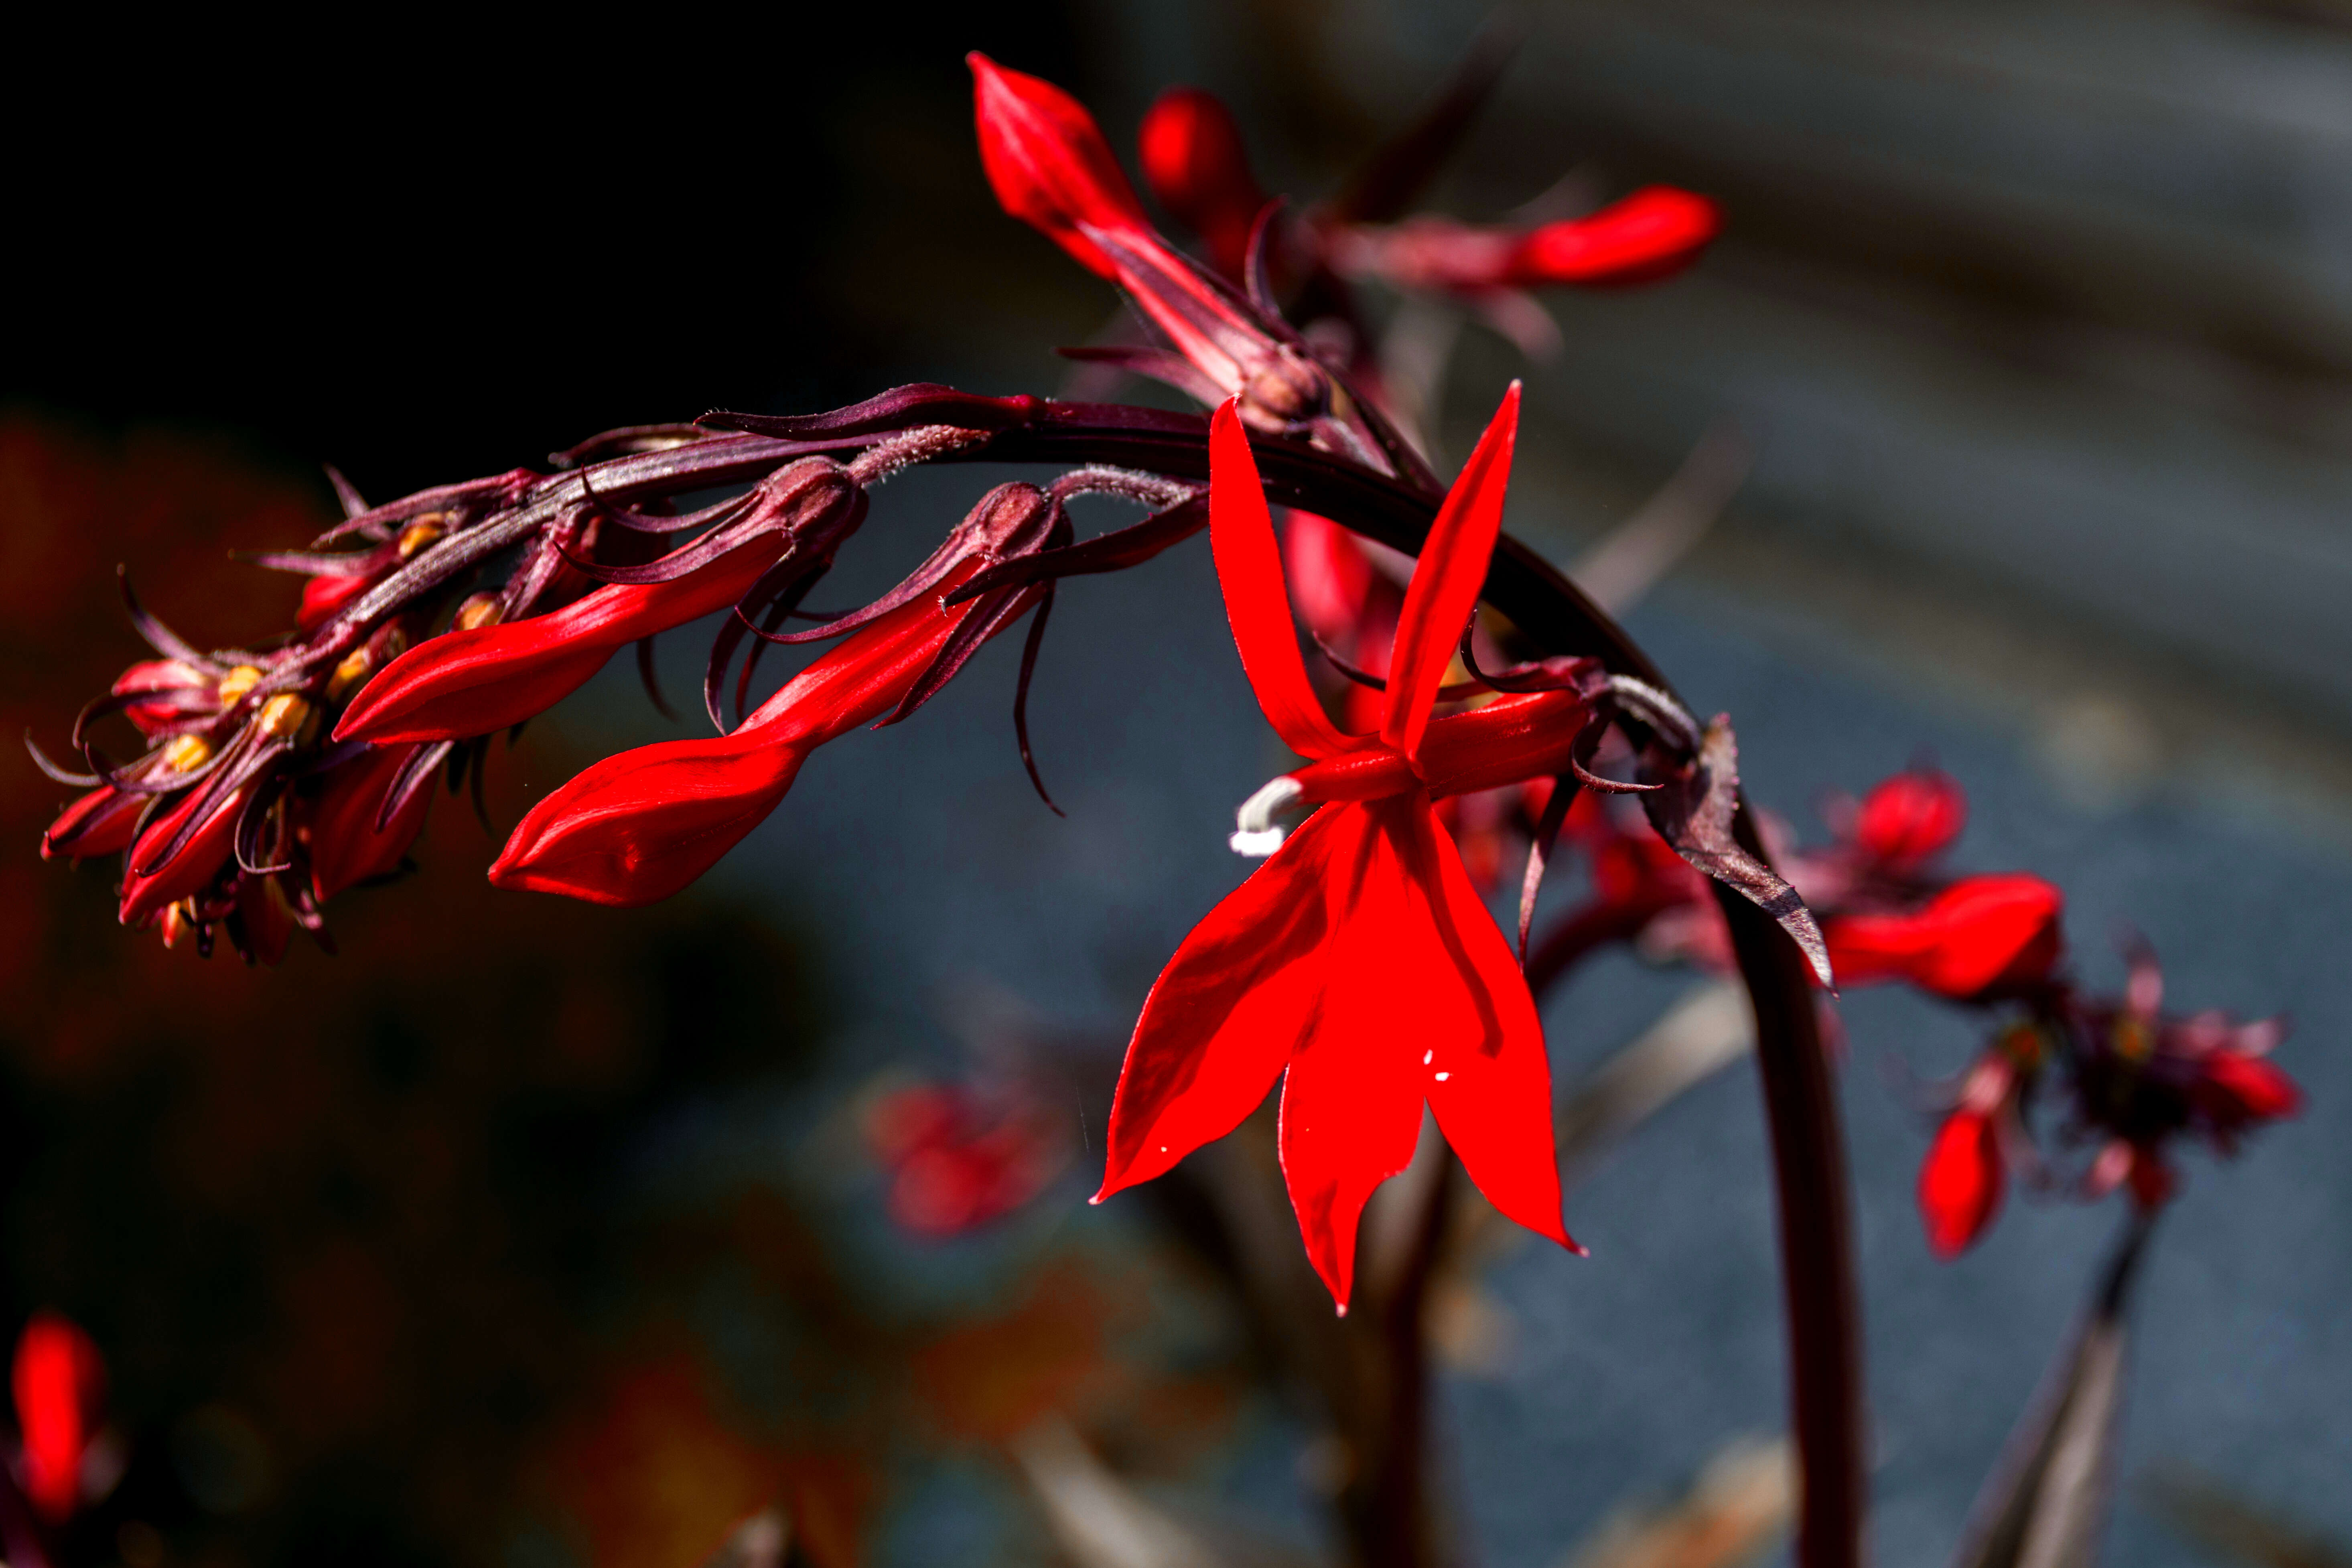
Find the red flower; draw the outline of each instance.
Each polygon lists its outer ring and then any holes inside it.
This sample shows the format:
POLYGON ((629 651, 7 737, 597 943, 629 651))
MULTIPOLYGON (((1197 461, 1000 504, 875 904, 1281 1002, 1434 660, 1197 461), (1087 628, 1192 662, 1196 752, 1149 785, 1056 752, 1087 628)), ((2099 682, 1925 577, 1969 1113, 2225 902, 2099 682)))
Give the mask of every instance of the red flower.
MULTIPOLYGON (((1432 808, 1432 706, 1460 633, 1476 602, 1499 526, 1517 413, 1515 385, 1454 487, 1433 528, 1406 598, 1380 735, 1344 736, 1320 709, 1301 664, 1265 500, 1234 407, 1221 406, 1211 428, 1212 545, 1244 668, 1267 719, 1288 745, 1361 790, 1315 814, 1257 871, 1192 931, 1153 985, 1129 1046, 1111 1114, 1103 1197, 1164 1172, 1193 1149, 1231 1131, 1283 1079, 1279 1140, 1283 1168, 1310 1258, 1343 1311, 1351 1289, 1357 1224, 1370 1192, 1411 1160, 1426 1105, 1481 1191, 1507 1215, 1564 1244, 1549 1073, 1540 1026, 1524 979, 1432 808)), ((1522 732, 1479 753, 1489 772, 1540 750, 1549 738, 1522 732)), ((1443 724, 1478 720, 1501 703, 1443 724)))
POLYGON ((1066 1160, 1066 1144, 1053 1121, 1028 1097, 1015 1094, 993 1109, 965 1087, 920 1083, 886 1090, 868 1106, 863 1121, 869 1144, 890 1171, 887 1206, 894 1222, 928 1238, 958 1235, 1003 1216, 1037 1196, 1066 1160))
POLYGON ((96 1432, 103 1400, 105 1368, 99 1352, 85 1331, 58 1313, 36 1312, 20 1335, 12 1367, 12 1392, 23 1442, 21 1475, 26 1495, 43 1519, 55 1525, 69 1518, 81 1502, 84 1459, 96 1432))
POLYGON ((983 165, 1004 210, 1038 228, 1086 266, 1117 283, 1176 350, 1114 347, 1072 353, 1161 380, 1207 404, 1238 397, 1241 416, 1257 430, 1304 436, 1381 471, 1393 471, 1391 463, 1361 412, 1335 395, 1331 379, 1265 301, 1245 296, 1178 252, 1151 227, 1098 129, 1082 106, 1052 83, 1003 68, 976 52, 967 57, 975 79, 975 110, 983 165))
POLYGON ((1599 285, 1647 282, 1693 262, 1720 228, 1719 213, 1712 201, 1672 187, 1654 185, 1590 216, 1523 231, 1472 226, 1428 216, 1391 227, 1354 226, 1332 232, 1328 242, 1334 268, 1351 276, 1377 279, 1402 289, 1469 295, 1555 284, 1599 285))
POLYGON ((297 631, 306 635, 320 626, 382 579, 383 573, 320 574, 306 579, 297 616, 297 631))
POLYGON ((2031 983, 2046 975, 2058 954, 2063 893, 2048 883, 2026 874, 1963 878, 1915 911, 1836 914, 1824 919, 1822 928, 1836 974, 1848 985, 1898 978, 1948 998, 1971 998, 1996 985, 2031 983))
POLYGON ((1984 1230, 1999 1208, 2004 1188, 2004 1171, 1994 1112, 1965 1105, 1945 1120, 1922 1166, 1917 1185, 1917 1200, 1931 1248, 1938 1258, 1950 1258, 1968 1247, 1984 1230))
POLYGON ((2231 1131, 2249 1123, 2294 1116, 2303 1107, 2303 1094, 2294 1081, 2265 1058, 2222 1047, 2214 1048, 2196 1060, 2197 1078, 2189 1091, 2207 1119, 2218 1128, 2231 1131))
POLYGON ((1874 788, 1859 805, 1850 828, 1853 844, 1890 869, 1901 870, 1915 868, 1947 848, 1964 828, 1967 817, 1967 798, 1957 781, 1940 771, 1920 768, 1895 774, 1874 788))
POLYGON ((1150 226, 1139 202, 1090 114, 1070 94, 1043 79, 998 66, 975 50, 966 56, 975 81, 975 117, 983 169, 1003 209, 1051 237, 1078 261, 1107 279, 1118 279, 1118 268, 1084 230, 1089 228, 1150 237, 1150 226))
POLYGON ((1706 197, 1673 187, 1651 185, 1585 217, 1544 225, 1521 237, 1500 281, 1528 287, 1553 284, 1623 284, 1654 279, 1693 262, 1721 229, 1720 209, 1706 197))
POLYGON ((1251 172, 1240 129, 1229 109, 1213 94, 1187 86, 1166 89, 1147 112, 1139 130, 1139 150, 1146 181, 1163 208, 1203 239, 1213 265, 1230 279, 1242 277, 1254 225, 1269 200, 1251 172))
POLYGON ((814 749, 866 722, 905 716, 981 646, 1026 614, 1045 591, 1036 587, 994 590, 950 606, 941 598, 988 563, 1036 547, 1066 528, 1059 508, 1032 486, 1010 483, 991 493, 930 564, 887 600, 898 605, 873 618, 858 613, 859 629, 794 678, 730 734, 640 747, 595 763, 539 803, 516 828, 488 875, 496 886, 562 894, 607 905, 632 906, 664 899, 690 884, 775 809, 814 749))

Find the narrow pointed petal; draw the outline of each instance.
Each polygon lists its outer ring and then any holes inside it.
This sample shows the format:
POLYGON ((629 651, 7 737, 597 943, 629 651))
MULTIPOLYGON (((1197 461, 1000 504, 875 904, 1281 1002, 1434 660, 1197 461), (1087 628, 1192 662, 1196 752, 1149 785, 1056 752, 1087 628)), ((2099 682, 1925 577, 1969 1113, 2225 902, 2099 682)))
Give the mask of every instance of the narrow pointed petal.
POLYGON ((152 797, 102 785, 71 802, 44 833, 40 847, 41 858, 94 858, 121 852, 128 847, 136 833, 139 818, 152 797))
POLYGON ((1373 820, 1362 807, 1349 805, 1320 810, 1288 837, 1276 854, 1195 927, 1153 984, 1128 1050, 1109 1119, 1105 1179, 1096 1201, 1164 1173, 1197 1147, 1227 1134, 1264 1100, 1318 1015, 1323 994, 1328 918, 1324 881, 1334 861, 1353 859, 1373 820))
POLYGON ((1373 1190, 1411 1163, 1433 1068, 1423 1058, 1443 1044, 1451 1051, 1478 1041, 1480 1002, 1442 949, 1427 894, 1410 867, 1411 812, 1429 810, 1423 800, 1392 797, 1346 808, 1363 828, 1334 845, 1324 883, 1329 906, 1326 990, 1286 1078, 1280 1113, 1279 1149, 1286 1182, 1310 1261, 1343 1311, 1350 1300, 1360 1213, 1373 1190))
POLYGON ((1433 1029, 1423 1050, 1431 1054, 1424 1092, 1444 1133, 1479 1191, 1507 1217, 1566 1247, 1576 1247, 1564 1229, 1547 1048, 1533 998, 1512 949, 1475 890, 1454 844, 1431 810, 1399 810, 1411 868, 1429 901, 1436 945, 1460 979, 1472 1008, 1456 1014, 1446 1029, 1433 1029))
POLYGON ((1674 272, 1694 261, 1721 230, 1721 214, 1714 201, 1668 185, 1640 190, 1585 217, 1547 224, 1527 234, 1514 248, 1502 280, 1528 287, 1548 284, 1625 284, 1653 280, 1674 272))
POLYGON ((409 649, 364 687, 346 710, 334 733, 337 740, 365 740, 380 744, 467 738, 492 732, 541 713, 593 677, 618 647, 733 605, 776 561, 778 542, 763 535, 677 580, 654 584, 606 584, 550 615, 445 634, 409 649))
POLYGON ((1401 613, 1389 677, 1381 740, 1410 757, 1416 753, 1444 673, 1480 595, 1500 525, 1517 429, 1520 387, 1515 381, 1444 501, 1420 556, 1401 613))
POLYGON ((1234 402, 1228 400, 1213 416, 1210 439, 1212 548, 1230 624, 1252 689, 1276 733, 1298 754, 1318 760, 1351 749, 1352 742, 1332 724, 1309 682, 1301 658, 1270 515, 1257 469, 1234 402))
POLYGON ((1268 198, 1252 173, 1240 128, 1229 109, 1213 94, 1196 88, 1174 87, 1165 90, 1146 113, 1137 135, 1144 178, 1164 209, 1201 236, 1219 270, 1234 279, 1242 277, 1253 228, 1268 198))
POLYGON ((1005 68, 976 51, 965 57, 974 78, 975 117, 983 169, 1004 211, 1039 229, 1083 264, 1108 279, 1117 276, 1111 261, 1078 229, 1081 223, 1103 229, 1148 231, 1149 225, 1133 190, 1091 115, 1068 93, 1044 79, 1005 68))
POLYGON ((2004 1170, 1992 1113, 1964 1108, 1948 1117, 1940 1129, 1919 1173, 1916 1198, 1931 1250, 1939 1258, 1951 1258, 1975 1242, 1999 1208, 2004 1186, 2004 1170))

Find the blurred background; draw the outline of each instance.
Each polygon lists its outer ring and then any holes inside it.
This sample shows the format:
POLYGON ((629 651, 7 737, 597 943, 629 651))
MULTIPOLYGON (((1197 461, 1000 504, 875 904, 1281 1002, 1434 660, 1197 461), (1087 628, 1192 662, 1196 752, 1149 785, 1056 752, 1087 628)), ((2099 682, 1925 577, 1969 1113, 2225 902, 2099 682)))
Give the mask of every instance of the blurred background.
MULTIPOLYGON (((817 1563, 1091 1561, 1069 1521, 1103 1479, 1240 1562, 1327 1554, 1330 1447, 1183 1226, 1180 1196, 1087 1206, 1119 1047, 1159 963, 1245 868, 1222 847, 1234 803, 1282 764, 1233 658, 1203 548, 1064 594, 1029 710, 1058 820, 1031 796, 1009 731, 1013 649, 992 647, 917 722, 828 749, 776 818, 695 892, 625 915, 488 890, 491 837, 444 802, 412 880, 337 904, 340 953, 254 973, 116 930, 104 877, 34 858, 61 792, 26 764, 0 769, 0 1300, 79 1321, 107 1356, 122 1477, 65 1539, 68 1563, 690 1564, 772 1503, 817 1563), (908 1178, 925 1117, 970 1122, 990 1181, 908 1178)), ((1568 179, 1587 204, 1661 180, 1717 197, 1727 231, 1697 270, 1654 289, 1546 296, 1564 347, 1542 364, 1465 323, 1432 430, 1458 456, 1512 374, 1529 379, 1512 530, 1565 563, 1642 506, 1709 430, 1733 420, 1754 454, 1738 499, 1628 622, 1698 709, 1735 715, 1750 792, 1813 833, 1813 803, 1932 752, 1971 793, 1964 867, 2038 871, 2065 887, 2081 971, 2113 984, 2125 921, 2164 955, 2173 1005, 2294 1017, 2281 1059, 2311 1102, 2229 1166, 2195 1159, 2143 1282, 2112 1561, 2232 1560, 2180 1525, 2174 1476, 2307 1535, 2352 1542, 2349 1258, 2352 752, 2352 35, 2330 5, 2064 3, 2029 6, 1529 5, 1523 47, 1427 206, 1486 222, 1568 179)), ((601 428, 730 407, 803 412, 913 379, 1049 393, 1117 307, 1109 289, 994 209, 972 152, 965 48, 1071 87, 1121 148, 1161 86, 1195 82, 1235 106, 1266 184, 1312 200, 1428 99, 1480 27, 1481 5, 1118 4, 709 16, 613 33, 386 14, 348 43, 47 17, 27 26, 10 77, 13 293, 0 331, 0 709, 48 742, 136 651, 110 569, 194 641, 226 644, 284 624, 298 590, 225 554, 302 541, 333 517, 327 460, 373 499, 522 464, 601 428)), ((1769 1186, 1752 1073, 1735 1066, 1668 1106, 1570 1197, 1590 1258, 1499 1248, 1439 1314, 1441 1479, 1476 1562, 1548 1566, 1785 1419, 1769 1186)), ((2023 1201, 1957 1264, 1930 1260, 1910 1200, 1927 1124, 1885 1065, 1949 1073, 1979 1046, 1974 1020, 1906 994, 1859 993, 1843 1008, 1875 1437, 1875 1561, 1937 1563, 2096 1268, 2116 1212, 2023 1201)), ((596 753, 672 732, 616 668, 493 770, 499 823, 596 753)), ((1562 1084, 1642 1033, 1695 982, 1622 955, 1581 973, 1546 1013, 1562 1084)), ((894 483, 829 595, 888 584, 999 474, 962 469, 894 483)), ((699 668, 691 633, 664 654, 673 693, 699 668)), ((1766 1505, 1743 1542, 1780 1552, 1766 1505)))

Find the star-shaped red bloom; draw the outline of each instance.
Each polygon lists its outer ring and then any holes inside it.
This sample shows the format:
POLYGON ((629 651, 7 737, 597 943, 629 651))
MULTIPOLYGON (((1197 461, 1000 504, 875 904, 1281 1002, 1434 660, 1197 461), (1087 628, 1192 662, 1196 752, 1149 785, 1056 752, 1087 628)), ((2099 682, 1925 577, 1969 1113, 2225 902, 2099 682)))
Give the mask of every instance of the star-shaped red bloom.
MULTIPOLYGON (((1351 1288, 1357 1225, 1370 1193, 1411 1161, 1427 1106, 1475 1183, 1504 1215, 1565 1245, 1548 1061, 1535 1005, 1508 943, 1480 900, 1431 801, 1444 767, 1423 767, 1424 742, 1477 715, 1430 721, 1447 664, 1475 605, 1498 532, 1518 413, 1515 385, 1447 498, 1431 532, 1402 608, 1379 734, 1343 735, 1320 707, 1301 662, 1270 517, 1245 434, 1231 402, 1217 411, 1211 436, 1213 551, 1235 639, 1258 702, 1284 742, 1314 762, 1361 759, 1384 789, 1324 804, 1256 872, 1193 929, 1152 988, 1130 1043, 1111 1116, 1103 1196, 1163 1173, 1193 1150, 1232 1131, 1284 1079, 1278 1138, 1283 1169, 1310 1259, 1344 1312, 1351 1288)), ((1565 765, 1544 736, 1524 742, 1530 773, 1565 765)))

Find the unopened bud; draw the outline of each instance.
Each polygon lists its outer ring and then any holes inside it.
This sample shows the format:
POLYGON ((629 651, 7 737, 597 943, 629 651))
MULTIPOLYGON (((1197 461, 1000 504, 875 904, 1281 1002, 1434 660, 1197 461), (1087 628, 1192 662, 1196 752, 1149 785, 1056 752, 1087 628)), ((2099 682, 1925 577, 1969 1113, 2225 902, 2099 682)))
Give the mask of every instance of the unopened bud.
POLYGON ((264 674, 259 668, 249 665, 240 665, 231 669, 218 683, 217 691, 218 700, 224 708, 233 705, 259 683, 264 674))
POLYGON ((363 684, 373 670, 373 657, 368 647, 362 647, 354 650, 339 662, 331 675, 325 689, 326 699, 331 701, 341 701, 363 684))
POLYGON ((446 514, 436 512, 425 514, 414 520, 402 531, 397 540, 397 552, 401 560, 406 561, 441 538, 446 531, 446 514))
POLYGON ((1284 347, 1251 372, 1239 395, 1244 410, 1283 423, 1293 423, 1320 413, 1328 402, 1331 384, 1320 367, 1284 347))
POLYGON ((293 739, 311 718, 311 705, 298 694, 288 692, 273 696, 265 702, 254 722, 255 729, 266 737, 281 740, 293 739))
POLYGON ((211 744, 203 735, 184 734, 174 738, 163 748, 162 760, 166 768, 178 773, 193 772, 208 762, 212 754, 211 744))
POLYGON ((490 593, 472 595, 459 605, 453 621, 453 629, 470 630, 499 624, 503 618, 503 608, 500 595, 490 593))
POLYGON ((161 917, 160 932, 163 942, 167 949, 175 948, 194 928, 196 922, 192 905, 189 900, 181 900, 167 907, 161 917))

